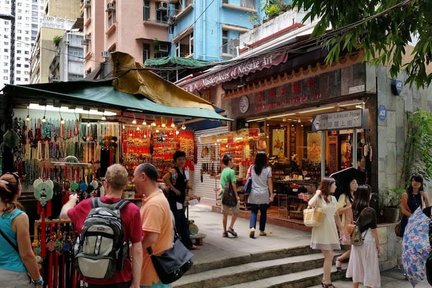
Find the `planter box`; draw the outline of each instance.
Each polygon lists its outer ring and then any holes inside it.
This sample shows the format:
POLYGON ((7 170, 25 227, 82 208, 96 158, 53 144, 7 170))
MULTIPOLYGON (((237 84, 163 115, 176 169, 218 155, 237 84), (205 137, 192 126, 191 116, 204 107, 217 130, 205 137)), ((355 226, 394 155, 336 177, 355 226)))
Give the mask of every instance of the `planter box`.
POLYGON ((401 239, 395 235, 394 228, 396 225, 396 223, 392 223, 388 224, 378 224, 378 235, 380 243, 380 248, 381 252, 379 260, 380 264, 380 270, 383 271, 391 269, 401 264, 401 254, 402 250, 401 239))

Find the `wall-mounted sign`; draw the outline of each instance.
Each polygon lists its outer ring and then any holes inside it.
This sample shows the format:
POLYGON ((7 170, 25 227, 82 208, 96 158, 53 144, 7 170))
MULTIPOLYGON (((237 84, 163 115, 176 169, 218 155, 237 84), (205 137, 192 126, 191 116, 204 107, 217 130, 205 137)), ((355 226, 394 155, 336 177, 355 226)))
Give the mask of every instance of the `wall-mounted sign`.
POLYGON ((312 127, 314 131, 325 130, 337 130, 344 129, 361 128, 363 121, 363 112, 360 108, 356 110, 354 110, 335 112, 331 113, 319 114, 315 116, 313 120, 312 127))
POLYGON ((249 98, 247 96, 243 96, 240 98, 239 107, 241 113, 246 113, 248 111, 249 107, 249 98))
POLYGON ((378 116, 379 120, 384 121, 386 120, 387 112, 385 105, 379 105, 378 110, 378 116))
POLYGON ((391 83, 391 90, 394 95, 399 96, 401 94, 403 87, 403 82, 399 80, 392 80, 391 83))

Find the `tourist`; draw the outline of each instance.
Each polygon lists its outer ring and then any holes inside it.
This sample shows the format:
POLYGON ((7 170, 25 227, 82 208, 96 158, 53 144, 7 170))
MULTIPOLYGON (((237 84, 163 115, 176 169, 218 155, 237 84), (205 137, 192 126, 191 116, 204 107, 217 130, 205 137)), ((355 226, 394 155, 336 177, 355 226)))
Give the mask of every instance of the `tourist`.
POLYGON ((135 169, 133 177, 133 183, 135 184, 136 196, 143 197, 143 204, 140 211, 141 215, 143 237, 142 244, 144 254, 141 277, 141 288, 145 288, 149 287, 156 288, 170 287, 169 285, 163 284, 160 280, 154 267, 149 253, 146 248, 151 247, 153 254, 159 255, 172 247, 174 234, 173 221, 168 201, 163 192, 159 188, 157 181, 158 177, 158 173, 155 167, 151 164, 141 164, 135 169))
POLYGON ((400 225, 401 227, 401 234, 403 235, 406 226, 408 222, 408 219, 415 210, 420 207, 430 207, 429 200, 427 194, 424 190, 423 183, 423 177, 419 175, 413 175, 410 180, 410 184, 406 191, 402 194, 400 206, 402 214, 400 225))
POLYGON ((369 206, 371 195, 371 189, 369 185, 360 185, 357 190, 353 205, 353 215, 356 224, 359 228, 363 238, 363 244, 358 246, 351 245, 351 255, 349 261, 346 277, 353 279, 353 288, 358 288, 361 282, 364 287, 376 288, 381 286, 379 264, 379 258, 380 248, 377 227, 377 216, 375 210, 369 206))
MULTIPOLYGON (((98 279, 83 277, 85 282, 89 288, 96 287, 125 288, 133 287, 138 288, 140 283, 142 260, 143 255, 141 243, 142 238, 140 212, 138 207, 132 203, 129 203, 120 210, 123 225, 124 235, 124 240, 132 243, 130 254, 133 258, 126 257, 122 269, 114 274, 113 278, 105 279, 98 279)), ((116 203, 122 199, 124 189, 128 183, 128 172, 121 164, 115 164, 108 167, 103 183, 105 191, 105 195, 100 198, 101 202, 111 204, 116 203)), ((60 218, 70 218, 77 233, 81 233, 84 222, 89 213, 92 209, 92 198, 86 199, 80 202, 76 205, 78 198, 77 194, 71 194, 68 201, 63 207, 60 214, 60 218)))
POLYGON ((181 241, 185 247, 191 250, 198 249, 192 242, 190 238, 189 224, 185 214, 184 205, 186 198, 187 190, 191 188, 191 186, 185 174, 186 154, 185 152, 178 150, 173 155, 174 167, 162 178, 169 189, 167 197, 170 207, 175 219, 175 223, 178 234, 179 233, 181 241))
POLYGON ((228 233, 235 237, 239 236, 234 229, 234 225, 238 216, 239 208, 239 203, 240 199, 237 193, 236 179, 235 172, 233 169, 234 165, 231 155, 225 154, 222 160, 225 167, 222 172, 220 178, 220 183, 222 191, 221 192, 222 199, 224 191, 228 186, 231 182, 237 201, 237 205, 232 207, 222 204, 223 220, 223 237, 228 237, 228 233), (231 210, 232 212, 232 216, 229 228, 227 230, 228 215, 231 210))
MULTIPOLYGON (((357 179, 352 179, 349 183, 349 187, 345 187, 344 191, 340 196, 338 200, 338 206, 337 212, 341 219, 341 224, 344 232, 346 228, 348 225, 353 223, 352 204, 353 203, 354 195, 358 187, 357 179)), ((348 260, 350 255, 350 235, 342 234, 341 237, 341 245, 349 245, 349 248, 341 255, 336 259, 336 269, 341 272, 342 268, 342 263, 348 260)))
POLYGON ((272 174, 271 167, 268 166, 268 159, 266 153, 258 153, 255 158, 255 162, 253 166, 250 166, 248 173, 252 180, 252 188, 248 200, 251 208, 250 221, 250 232, 249 234, 250 238, 255 238, 255 233, 258 210, 260 211, 259 232, 259 236, 266 236, 265 228, 267 217, 267 210, 270 202, 272 202, 274 197, 273 190, 272 174))
POLYGON ((22 207, 17 201, 21 194, 21 184, 18 175, 14 173, 6 173, 0 177, 0 232, 0 248, 0 282, 0 286, 4 288, 25 287, 31 287, 29 281, 29 276, 35 287, 42 288, 44 283, 38 267, 37 261, 32 249, 29 231, 29 219, 26 213, 19 209, 22 207))
POLYGON ((310 245, 312 249, 320 249, 324 256, 322 287, 327 288, 334 287, 331 280, 331 271, 334 253, 332 251, 336 249, 339 250, 340 246, 337 227, 342 233, 342 229, 339 216, 336 211, 337 209, 337 199, 332 195, 336 189, 336 184, 334 178, 323 178, 318 189, 313 197, 309 200, 308 205, 312 207, 318 207, 322 208, 325 215, 320 225, 317 227, 312 228, 311 245, 310 245))

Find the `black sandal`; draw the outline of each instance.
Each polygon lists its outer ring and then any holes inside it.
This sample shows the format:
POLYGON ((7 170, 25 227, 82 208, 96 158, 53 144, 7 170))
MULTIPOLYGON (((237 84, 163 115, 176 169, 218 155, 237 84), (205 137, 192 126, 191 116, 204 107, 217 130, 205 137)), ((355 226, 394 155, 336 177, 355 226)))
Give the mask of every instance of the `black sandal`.
POLYGON ((228 237, 228 233, 226 232, 227 231, 223 232, 223 237, 226 238, 228 237))
POLYGON ((336 269, 338 272, 342 272, 342 262, 337 258, 335 263, 336 269), (339 264, 341 265, 338 265, 339 264))
POLYGON ((332 283, 324 284, 326 283, 321 283, 323 288, 336 288, 332 283))
POLYGON ((238 235, 234 230, 233 228, 228 228, 227 232, 231 234, 232 236, 237 237, 238 237, 238 235))

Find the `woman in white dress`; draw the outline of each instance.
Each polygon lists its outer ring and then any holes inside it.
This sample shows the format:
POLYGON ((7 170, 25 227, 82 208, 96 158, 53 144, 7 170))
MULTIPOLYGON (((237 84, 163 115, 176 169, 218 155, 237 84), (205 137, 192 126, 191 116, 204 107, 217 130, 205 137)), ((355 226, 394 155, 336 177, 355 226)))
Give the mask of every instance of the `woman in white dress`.
POLYGON ((311 245, 310 245, 312 249, 320 249, 324 256, 323 273, 322 287, 327 288, 334 287, 331 280, 331 271, 334 254, 333 250, 340 249, 339 237, 337 228, 342 232, 341 222, 337 212, 337 199, 332 195, 336 189, 335 179, 326 177, 322 179, 319 188, 313 197, 308 202, 309 206, 322 208, 325 215, 320 226, 312 228, 311 245))
POLYGON ((349 261, 346 277, 353 279, 353 288, 358 288, 361 282, 364 287, 376 288, 381 286, 380 278, 379 261, 378 257, 380 250, 379 240, 377 230, 377 218, 375 210, 369 206, 371 194, 371 190, 369 185, 360 185, 357 190, 353 205, 353 214, 356 225, 358 225, 364 239, 363 245, 357 246, 351 245, 351 255, 349 261))

